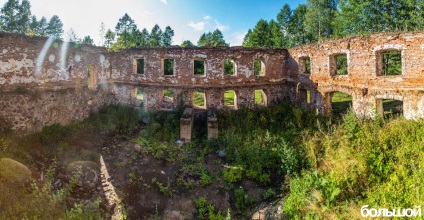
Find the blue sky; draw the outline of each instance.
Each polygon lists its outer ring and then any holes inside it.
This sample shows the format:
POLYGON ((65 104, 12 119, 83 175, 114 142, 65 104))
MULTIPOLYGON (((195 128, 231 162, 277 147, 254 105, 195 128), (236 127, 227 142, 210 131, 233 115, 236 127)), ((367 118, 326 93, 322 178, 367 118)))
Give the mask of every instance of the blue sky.
MULTIPOLYGON (((277 14, 285 3, 288 3, 292 9, 296 8, 299 4, 307 2, 304 0, 215 0, 30 0, 32 12, 38 19, 45 15, 48 19, 53 15, 58 15, 64 24, 65 34, 72 28, 80 39, 84 36, 89 35, 94 39, 97 45, 100 40, 99 31, 101 22, 104 22, 106 27, 114 30, 119 18, 128 13, 135 21, 139 29, 146 28, 150 31, 157 22, 163 30, 168 25, 172 27, 175 33, 173 44, 179 44, 184 40, 190 40, 194 43, 196 43, 201 34, 205 32, 212 31, 218 28, 223 32, 225 40, 233 46, 240 45, 244 36, 249 28, 253 28, 260 18, 267 20, 275 19, 277 14)), ((1 8, 7 0, 0 0, 1 8)))

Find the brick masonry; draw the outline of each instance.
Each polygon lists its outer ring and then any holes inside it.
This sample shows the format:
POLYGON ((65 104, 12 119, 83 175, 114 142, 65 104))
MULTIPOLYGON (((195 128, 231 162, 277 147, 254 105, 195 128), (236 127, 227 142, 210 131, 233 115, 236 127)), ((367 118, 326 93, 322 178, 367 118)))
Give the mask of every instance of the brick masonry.
POLYGON ((424 33, 420 32, 413 33, 395 33, 377 34, 369 36, 358 36, 328 41, 296 47, 289 50, 290 55, 288 69, 289 81, 296 83, 296 88, 292 88, 294 101, 306 108, 315 109, 321 113, 326 114, 331 113, 331 93, 338 91, 352 95, 352 106, 355 113, 362 116, 374 117, 381 105, 381 99, 394 99, 403 101, 403 113, 406 118, 415 119, 424 117, 424 33), (388 50, 396 50, 401 52, 402 66, 402 75, 394 76, 380 76, 381 60, 379 54, 388 50), (348 70, 348 75, 333 75, 334 63, 332 59, 337 54, 347 54, 348 70), (302 74, 302 60, 305 56, 311 59, 311 74, 302 74), (303 91, 311 91, 311 103, 307 103, 303 91))
POLYGON ((344 38, 296 47, 289 50, 279 49, 229 47, 205 48, 184 48, 178 47, 130 49, 119 52, 109 52, 104 48, 63 42, 59 40, 35 37, 30 37, 0 32, 0 122, 2 127, 11 127, 17 130, 40 130, 43 126, 55 123, 65 124, 83 119, 103 105, 111 103, 121 103, 141 107, 148 111, 173 110, 180 104, 187 106, 193 106, 193 95, 194 91, 205 92, 206 109, 216 109, 227 108, 224 104, 224 91, 233 90, 236 94, 235 105, 228 108, 255 107, 255 90, 261 90, 264 95, 264 105, 272 104, 287 97, 295 104, 325 114, 331 113, 331 97, 333 92, 338 91, 352 95, 354 112, 362 116, 373 117, 378 110, 382 99, 395 99, 403 101, 403 111, 406 118, 424 118, 424 33, 379 34, 344 38), (393 49, 402 52, 402 76, 381 76, 380 52, 393 49), (339 76, 333 74, 335 66, 334 57, 341 54, 346 55, 348 64, 348 75, 339 76), (235 75, 224 75, 224 60, 232 60, 235 64, 235 75), (204 75, 194 75, 194 60, 205 62, 204 75), (164 75, 164 59, 173 59, 173 75, 164 75), (259 76, 254 74, 254 60, 262 61, 264 74, 259 76), (311 61, 311 74, 304 74, 304 60, 307 56, 311 61), (137 73, 137 59, 143 59, 142 74, 137 73), (173 98, 163 96, 166 90, 172 91, 173 98), (308 104, 306 95, 309 90, 311 99, 308 104))

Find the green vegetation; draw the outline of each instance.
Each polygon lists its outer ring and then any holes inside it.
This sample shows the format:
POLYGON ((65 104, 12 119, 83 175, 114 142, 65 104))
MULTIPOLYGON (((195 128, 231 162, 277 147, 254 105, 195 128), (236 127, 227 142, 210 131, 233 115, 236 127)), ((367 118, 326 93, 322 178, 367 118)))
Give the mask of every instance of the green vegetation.
POLYGON ((263 61, 259 60, 255 60, 254 63, 254 75, 256 76, 260 76, 264 75, 263 68, 262 69, 263 65, 263 61))
POLYGON ((235 91, 233 90, 229 90, 224 92, 224 105, 229 106, 234 106, 235 104, 235 91))
POLYGON ((421 9, 424 5, 424 1, 406 0, 399 1, 383 0, 371 4, 360 0, 307 0, 305 4, 300 4, 296 9, 291 9, 288 4, 284 4, 274 20, 266 21, 262 19, 258 21, 254 28, 249 29, 243 40, 243 47, 252 47, 289 48, 300 45, 315 42, 326 39, 356 35, 366 35, 378 32, 393 32, 416 31, 423 30, 424 18, 423 13, 421 9))
POLYGON ((198 46, 202 47, 214 47, 223 46, 225 47, 230 45, 225 42, 222 32, 218 29, 215 29, 215 31, 202 34, 197 43, 198 46))
POLYGON ((194 75, 205 75, 205 60, 194 60, 194 68, 193 66, 194 71, 194 75))
POLYGON ((352 97, 349 95, 345 93, 339 92, 334 92, 332 96, 332 114, 336 116, 340 116, 342 114, 346 113, 348 109, 350 109, 352 106, 352 97))
POLYGON ((243 189, 237 189, 234 191, 235 197, 235 206, 238 213, 239 214, 244 214, 249 210, 253 203, 252 199, 245 193, 243 189))
POLYGON ((0 29, 1 31, 17 33, 24 34, 31 36, 37 36, 46 37, 52 35, 56 38, 60 39, 63 32, 63 25, 61 21, 57 15, 52 16, 49 21, 43 16, 39 21, 36 16, 31 14, 31 3, 27 0, 22 0, 21 2, 16 0, 8 0, 1 9, 0 14, 0 29))
POLYGON ((255 100, 255 104, 263 104, 263 100, 264 102, 263 97, 264 99, 263 95, 263 91, 261 90, 255 90, 255 95, 254 93, 255 100))
POLYGON ((216 211, 214 206, 212 204, 208 203, 204 197, 200 197, 194 201, 195 206, 198 212, 198 219, 202 219, 201 220, 205 219, 214 220, 231 220, 231 217, 229 212, 228 210, 227 217, 224 217, 220 211, 216 211))
POLYGON ((144 59, 137 59, 136 62, 137 69, 136 72, 138 74, 144 74, 144 59))
POLYGON ((174 97, 174 94, 172 90, 166 89, 165 89, 163 93, 164 96, 172 98, 174 97))
POLYGON ((199 107, 205 107, 205 93, 203 92, 198 91, 194 91, 193 94, 193 105, 199 107))
POLYGON ((164 70, 163 74, 166 75, 174 75, 174 59, 164 59, 163 62, 163 66, 164 70))
POLYGON ((384 75, 400 75, 402 74, 401 53, 400 51, 392 50, 381 54, 382 58, 382 70, 381 74, 384 75))
POLYGON ((225 60, 224 63, 224 74, 227 75, 234 75, 235 71, 235 64, 233 60, 225 60))
POLYGON ((347 60, 347 56, 345 55, 338 55, 340 56, 336 56, 336 66, 337 68, 336 75, 347 75, 348 73, 347 60))
POLYGON ((423 205, 420 195, 424 192, 424 188, 422 184, 423 174, 423 161, 414 159, 424 157, 422 138, 424 131, 423 121, 408 121, 403 118, 384 120, 379 119, 373 120, 361 120, 355 117, 351 111, 344 118, 343 124, 335 127, 329 132, 318 132, 302 143, 305 150, 311 168, 303 171, 301 175, 293 178, 290 182, 290 194, 286 199, 284 206, 284 212, 291 218, 303 218, 326 219, 336 216, 343 219, 349 219, 358 218, 360 207, 364 205, 370 205, 370 207, 385 207, 389 208, 402 207, 413 207, 423 205))
MULTIPOLYGON (((154 177, 151 181, 152 186, 166 196, 170 197, 184 190, 201 189, 217 184, 231 193, 230 201, 236 218, 248 215, 257 202, 247 188, 239 188, 246 178, 265 188, 259 196, 266 200, 274 199, 280 193, 284 194, 284 213, 291 219, 353 219, 360 218, 360 207, 364 205, 390 208, 424 206, 419 196, 424 193, 424 188, 422 184, 424 163, 419 158, 424 157, 422 141, 424 134, 424 121, 408 121, 401 117, 387 119, 377 118, 373 120, 356 118, 351 111, 346 114, 335 124, 331 124, 328 118, 303 111, 286 101, 278 105, 251 110, 242 108, 237 111, 228 110, 219 112, 218 117, 220 128, 219 139, 208 141, 201 129, 195 129, 192 142, 179 148, 175 142, 179 136, 179 119, 183 110, 172 112, 143 113, 128 107, 112 105, 104 108, 85 121, 64 127, 57 125, 47 127, 40 133, 21 137, 11 133, 0 133, 0 157, 12 157, 28 165, 43 158, 28 154, 31 148, 39 148, 39 154, 52 157, 68 146, 62 140, 76 132, 101 131, 127 138, 143 146, 142 153, 150 153, 156 158, 173 162, 178 161, 184 164, 177 172, 175 180, 170 179, 160 182, 154 177), (225 151, 225 165, 217 171, 211 170, 205 165, 205 156, 219 150, 225 151), (140 123, 141 117, 147 117, 149 121, 148 125, 140 123)), ((1 186, 4 192, 0 198, 13 208, 6 212, 6 216, 49 218, 97 218, 100 214, 96 204, 67 206, 63 199, 67 194, 66 188, 52 190, 48 181, 42 186, 34 187, 28 192, 17 188, 1 186), (31 207, 24 213, 20 207, 31 207), (38 207, 40 203, 45 205, 38 207)), ((199 219, 226 219, 221 211, 203 197, 195 200, 199 219)), ((133 187, 145 183, 138 172, 131 171, 127 177, 133 187)), ((334 98, 339 101, 349 100, 346 95, 335 93, 334 98)), ((123 166, 118 162, 114 166, 118 168, 123 166)))
POLYGON ((305 61, 306 69, 306 73, 309 74, 311 73, 311 65, 310 58, 306 58, 305 61))
POLYGON ((0 209, 0 219, 102 219, 99 208, 100 198, 97 199, 87 204, 76 203, 69 207, 66 200, 71 193, 73 188, 76 186, 80 173, 75 174, 67 185, 58 190, 53 188, 52 177, 57 168, 53 162, 46 174, 46 182, 41 186, 34 181, 29 187, 25 188, 19 185, 13 185, 0 179, 0 185, 2 192, 0 195, 0 202, 2 206, 0 209))

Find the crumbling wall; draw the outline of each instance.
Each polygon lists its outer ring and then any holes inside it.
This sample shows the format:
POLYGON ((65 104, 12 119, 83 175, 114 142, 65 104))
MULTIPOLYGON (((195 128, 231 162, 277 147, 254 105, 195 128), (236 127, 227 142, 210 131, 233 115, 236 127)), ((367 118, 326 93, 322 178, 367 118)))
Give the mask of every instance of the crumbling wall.
POLYGON ((107 56, 106 49, 102 48, 85 45, 80 45, 73 43, 69 43, 53 39, 37 37, 30 37, 14 34, 0 32, 0 85, 2 89, 15 85, 36 86, 51 83, 73 84, 85 83, 88 76, 88 67, 91 65, 96 65, 98 84, 105 83, 110 76, 110 62, 107 56))
POLYGON ((34 131, 40 129, 44 126, 59 123, 63 125, 86 118, 90 113, 98 110, 101 106, 114 102, 114 98, 107 80, 110 75, 110 62, 107 57, 106 50, 101 48, 64 42, 48 38, 32 37, 0 32, 0 127, 7 127, 16 130, 34 131))
POLYGON ((272 103, 282 99, 286 94, 286 84, 287 77, 286 64, 288 56, 287 50, 281 49, 249 49, 240 47, 192 48, 170 47, 172 48, 154 48, 132 49, 110 54, 111 64, 111 78, 119 87, 119 100, 123 103, 131 104, 138 103, 135 98, 129 99, 132 89, 137 88, 146 89, 144 103, 148 111, 165 110, 163 103, 163 90, 168 89, 174 92, 174 104, 169 108, 174 109, 180 104, 187 106, 193 105, 193 91, 205 92, 206 108, 223 108, 224 92, 228 90, 234 90, 237 95, 237 106, 254 107, 254 89, 261 89, 268 93, 267 102, 272 103), (164 68, 163 59, 174 59, 174 75, 164 75, 164 68), (194 75, 194 60, 203 60, 205 64, 205 75, 194 75), (224 60, 232 60, 235 64, 235 72, 232 76, 224 74, 224 60), (264 66, 265 73, 261 75, 254 75, 254 60, 261 60, 264 66), (144 59, 143 74, 137 73, 137 59, 144 59))
POLYGON ((224 104, 224 93, 229 90, 236 91, 235 105, 228 108, 255 107, 255 90, 261 90, 264 102, 260 105, 268 105, 288 97, 295 103, 303 107, 324 114, 331 114, 331 96, 336 90, 351 95, 353 99, 353 109, 358 115, 374 117, 382 99, 395 99, 403 101, 403 112, 406 118, 424 118, 424 33, 379 34, 344 38, 296 47, 289 50, 279 49, 229 47, 205 48, 183 48, 179 47, 130 49, 119 52, 107 52, 105 48, 63 42, 59 40, 35 37, 30 37, 0 32, 0 123, 4 126, 10 126, 14 129, 27 130, 36 130, 53 123, 65 124, 87 117, 90 112, 97 110, 100 106, 111 103, 129 104, 149 111, 166 110, 174 110, 180 105, 193 107, 193 92, 198 91, 205 93, 205 109, 219 109, 226 108, 224 104), (401 51, 402 75, 394 76, 382 76, 381 53, 391 49, 401 51), (346 55, 348 66, 348 75, 335 75, 335 56, 346 55), (194 60, 201 60, 205 64, 204 75, 194 75, 194 60), (164 75, 164 59, 173 59, 173 75, 164 75), (235 63, 235 73, 231 75, 225 74, 224 63, 228 59, 235 63), (255 74, 255 61, 259 61, 261 74, 255 74), (307 57, 310 61, 310 74, 305 73, 307 57), (173 93, 172 97, 164 96, 165 90, 173 93), (143 59, 142 66, 137 60, 143 59))
MULTIPOLYGON (((318 94, 314 96, 314 103, 307 106, 311 108, 316 108, 319 112, 327 114, 331 113, 331 102, 329 98, 331 93, 337 91, 343 92, 351 95, 353 100, 353 110, 359 115, 371 117, 375 116, 376 100, 386 97, 393 98, 403 101, 403 108, 404 116, 408 118, 423 118, 424 114, 422 107, 424 86, 424 33, 420 32, 400 33, 396 34, 388 33, 344 38, 296 47, 289 50, 290 56, 288 63, 288 70, 289 80, 297 85, 297 88, 313 91, 318 94), (381 67, 379 53, 391 49, 401 51, 402 75, 394 76, 383 76, 379 74, 381 67), (348 75, 332 75, 335 67, 331 59, 336 54, 343 54, 347 56, 348 68, 348 75), (304 74, 299 67, 305 57, 310 57, 311 74, 304 74)), ((292 91, 292 99, 301 105, 305 105, 305 100, 300 97, 299 90, 292 91)))
POLYGON ((51 125, 57 123, 64 125, 87 118, 90 114, 97 111, 101 107, 106 104, 113 103, 114 97, 109 89, 90 90, 86 87, 74 88, 65 88, 58 90, 30 90, 23 87, 19 87, 14 91, 4 92, 0 93, 0 119, 1 123, 0 128, 10 128, 14 130, 27 131, 34 131, 39 130, 45 126, 51 125))

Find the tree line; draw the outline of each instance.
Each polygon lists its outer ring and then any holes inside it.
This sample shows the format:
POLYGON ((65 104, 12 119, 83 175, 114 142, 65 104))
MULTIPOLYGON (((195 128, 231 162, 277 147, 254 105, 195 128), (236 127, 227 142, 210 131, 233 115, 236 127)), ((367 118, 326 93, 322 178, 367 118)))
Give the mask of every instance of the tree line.
POLYGON ((299 45, 334 38, 356 35, 365 35, 377 32, 387 32, 416 31, 424 29, 424 0, 372 0, 368 1, 358 0, 307 0, 307 4, 301 4, 296 8, 293 11, 288 4, 285 4, 275 18, 268 22, 262 19, 257 22, 256 26, 248 31, 243 40, 243 46, 248 47, 257 47, 288 48, 299 45))
POLYGON ((18 0, 8 0, 0 10, 0 30, 2 31, 15 33, 24 34, 31 36, 38 36, 45 37, 51 35, 59 39, 63 33, 63 24, 58 16, 54 14, 47 22, 47 18, 43 17, 38 20, 36 16, 31 14, 31 6, 29 0, 22 0, 22 3, 18 0))

